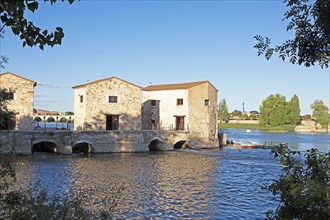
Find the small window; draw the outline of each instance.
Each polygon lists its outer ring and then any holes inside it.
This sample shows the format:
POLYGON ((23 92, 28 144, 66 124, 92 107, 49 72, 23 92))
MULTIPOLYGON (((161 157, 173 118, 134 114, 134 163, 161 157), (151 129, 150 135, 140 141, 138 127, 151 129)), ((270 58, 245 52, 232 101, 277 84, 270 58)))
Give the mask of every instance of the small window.
POLYGON ((14 100, 14 92, 10 91, 6 93, 6 99, 9 100, 14 100))
POLYGON ((3 98, 6 100, 14 100, 14 91, 13 91, 6 89, 4 91, 3 98))
POLYGON ((117 103, 118 99, 117 96, 109 96, 109 103, 117 103))
POLYGON ((156 100, 151 100, 151 106, 156 106, 156 100))
POLYGON ((83 101, 83 95, 80 95, 80 103, 84 102, 83 101))
POLYGON ((209 99, 205 99, 205 106, 210 106, 210 100, 209 99))
POLYGON ((177 99, 177 105, 183 105, 183 99, 177 99))

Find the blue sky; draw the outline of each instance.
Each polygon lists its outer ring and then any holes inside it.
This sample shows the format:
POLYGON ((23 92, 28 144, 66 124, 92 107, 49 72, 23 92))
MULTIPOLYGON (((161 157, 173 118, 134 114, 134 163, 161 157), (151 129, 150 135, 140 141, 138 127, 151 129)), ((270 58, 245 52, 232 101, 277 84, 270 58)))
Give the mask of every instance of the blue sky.
POLYGON ((225 98, 231 112, 235 109, 242 110, 243 101, 247 111, 258 110, 261 103, 270 94, 279 93, 290 99, 295 93, 299 97, 302 114, 311 114, 310 105, 317 99, 321 99, 329 107, 329 69, 322 69, 317 66, 310 68, 282 62, 276 55, 269 61, 262 57, 258 57, 253 47, 256 42, 252 37, 258 34, 270 37, 273 43, 281 43, 293 34, 286 32, 286 22, 282 21, 286 6, 280 1, 86 1, 82 0, 71 5, 60 2, 52 6, 41 3, 38 11, 28 15, 39 27, 54 30, 57 25, 63 27, 65 34, 62 45, 47 48, 43 51, 37 48, 22 47, 22 42, 7 29, 5 39, 1 39, 1 53, 9 57, 9 62, 1 72, 9 71, 38 82, 35 92, 35 107, 50 110, 73 111, 73 91, 71 87, 85 82, 115 76, 139 85, 176 83, 208 80, 219 89, 219 101, 225 98))

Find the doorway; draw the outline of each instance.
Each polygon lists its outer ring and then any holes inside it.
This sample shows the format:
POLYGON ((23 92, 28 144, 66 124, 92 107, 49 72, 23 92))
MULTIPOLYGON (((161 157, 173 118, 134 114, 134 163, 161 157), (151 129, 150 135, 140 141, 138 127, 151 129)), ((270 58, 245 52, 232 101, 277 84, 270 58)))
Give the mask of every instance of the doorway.
POLYGON ((186 116, 175 116, 176 120, 176 125, 175 129, 178 130, 184 130, 184 117, 186 116))
POLYGON ((119 130, 119 115, 106 115, 106 130, 119 130))

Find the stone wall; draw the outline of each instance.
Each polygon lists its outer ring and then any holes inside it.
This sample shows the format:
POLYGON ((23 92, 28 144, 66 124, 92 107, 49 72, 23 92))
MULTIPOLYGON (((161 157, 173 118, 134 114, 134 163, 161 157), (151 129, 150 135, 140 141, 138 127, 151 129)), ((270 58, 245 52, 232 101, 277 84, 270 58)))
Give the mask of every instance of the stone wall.
POLYGON ((34 87, 36 84, 34 81, 28 80, 11 73, 0 74, 0 89, 6 89, 14 92, 14 99, 9 101, 7 105, 8 111, 9 111, 14 113, 14 120, 16 120, 15 124, 15 130, 33 130, 33 116, 34 94, 34 87))
POLYGON ((171 130, 175 129, 176 123, 176 118, 173 116, 185 116, 184 127, 187 128, 189 127, 188 111, 188 90, 177 90, 167 90, 147 91, 143 91, 143 102, 144 100, 143 107, 143 121, 146 125, 145 127, 147 130, 153 117, 155 118, 159 117, 159 128, 167 130, 171 130), (150 100, 156 100, 158 105, 154 108, 150 106, 150 100), (183 99, 183 105, 177 105, 177 99, 183 99))
POLYGON ((84 87, 80 88, 74 89, 74 117, 75 115, 74 122, 74 130, 82 130, 85 121, 86 113, 86 89, 87 88, 84 87))
POLYGON ((90 83, 89 83, 81 87, 75 88, 75 119, 78 123, 74 127, 78 130, 106 130, 106 115, 119 115, 119 130, 142 130, 141 115, 141 88, 115 77, 111 78, 90 83), (84 100, 85 103, 79 104, 78 94, 80 88, 86 88, 84 100), (109 96, 118 96, 117 103, 109 103, 109 96), (81 119, 84 114, 83 124, 81 119))
POLYGON ((187 142, 191 148, 195 149, 208 148, 215 148, 219 146, 218 142, 205 141, 197 138, 188 131, 168 131, 152 130, 145 131, 139 130, 141 131, 0 131, 0 152, 10 152, 12 151, 18 154, 28 155, 32 153, 33 145, 43 142, 49 142, 55 144, 57 153, 66 154, 72 154, 72 149, 79 144, 84 143, 89 145, 93 148, 92 152, 97 153, 122 152, 147 152, 152 141, 157 140, 162 144, 159 150, 174 150, 174 145, 181 141, 187 142))
POLYGON ((193 87, 189 89, 189 129, 192 133, 192 135, 197 136, 194 138, 204 142, 206 142, 209 140, 212 142, 218 139, 217 134, 217 90, 209 83, 207 82, 200 85, 193 87), (205 100, 209 100, 209 106, 205 106, 205 100))

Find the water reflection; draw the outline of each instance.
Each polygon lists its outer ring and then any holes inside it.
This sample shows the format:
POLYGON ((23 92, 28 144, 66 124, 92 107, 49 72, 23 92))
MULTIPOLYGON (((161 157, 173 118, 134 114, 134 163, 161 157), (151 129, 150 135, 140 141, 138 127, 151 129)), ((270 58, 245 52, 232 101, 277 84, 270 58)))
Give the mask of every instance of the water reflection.
MULTIPOLYGON (((111 199, 116 199, 118 205, 114 211, 115 217, 130 219, 148 218, 155 219, 166 219, 170 218, 181 219, 264 219, 267 210, 276 208, 277 202, 269 192, 261 190, 262 185, 278 179, 281 169, 280 163, 270 155, 270 150, 264 149, 252 149, 236 150, 229 148, 221 150, 182 150, 170 152, 98 154, 83 155, 77 154, 68 156, 35 152, 32 156, 18 157, 18 181, 22 187, 34 182, 38 183, 51 194, 66 193, 69 188, 73 189, 76 196, 82 197, 88 208, 95 211, 111 207, 111 199)), ((277 134, 254 131, 248 134, 241 130, 232 130, 228 131, 228 138, 244 141, 254 141, 258 142, 267 141, 288 142, 291 149, 304 150, 314 147, 325 151, 329 149, 329 135, 305 135, 290 133, 277 133, 277 134)))
POLYGON ((109 204, 107 198, 119 195, 117 200, 118 204, 114 212, 115 216, 127 219, 146 218, 174 218, 184 219, 188 218, 203 219, 230 219, 263 218, 266 210, 275 207, 276 203, 270 193, 262 191, 261 187, 263 183, 276 178, 280 170, 278 162, 271 158, 268 150, 252 150, 240 151, 228 149, 224 150, 217 149, 196 151, 192 150, 168 152, 111 154, 99 154, 87 156, 79 155, 65 156, 41 153, 34 154, 28 157, 19 157, 17 162, 26 164, 19 169, 19 181, 25 183, 29 180, 40 180, 42 186, 50 192, 55 193, 64 193, 66 188, 73 188, 76 195, 83 196, 88 207, 92 210, 104 209, 109 204))

